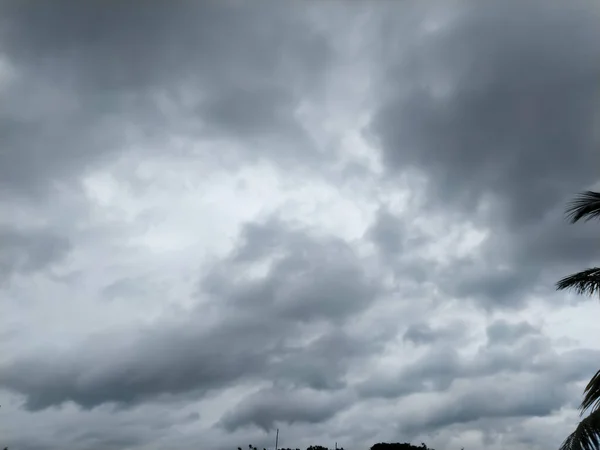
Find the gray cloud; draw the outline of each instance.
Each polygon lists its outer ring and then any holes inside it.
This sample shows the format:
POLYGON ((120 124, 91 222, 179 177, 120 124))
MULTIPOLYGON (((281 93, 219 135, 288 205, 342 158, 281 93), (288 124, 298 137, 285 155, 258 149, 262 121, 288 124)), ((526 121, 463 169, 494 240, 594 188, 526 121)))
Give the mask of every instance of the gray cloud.
POLYGON ((88 448, 95 448, 100 445, 104 448, 125 448, 142 444, 145 443, 138 437, 140 436, 139 429, 137 433, 125 432, 119 430, 109 435, 101 432, 83 432, 73 440, 75 444, 88 448))
POLYGON ((0 372, 1 385, 25 396, 27 409, 34 411, 60 405, 69 400, 87 409, 109 402, 125 405, 135 404, 162 394, 177 394, 196 391, 200 393, 229 384, 245 376, 254 375, 262 370, 268 356, 269 349, 265 347, 269 341, 267 329, 261 333, 258 325, 249 329, 234 324, 206 332, 193 331, 193 323, 188 323, 183 331, 180 325, 172 328, 126 333, 115 342, 115 337, 100 336, 91 343, 66 354, 24 356, 4 366, 0 372), (255 335, 239 342, 238 335, 251 332, 255 335), (229 345, 231 351, 221 352, 217 350, 222 345, 229 345))
POLYGON ((380 209, 373 225, 369 231, 369 235, 373 241, 381 250, 387 254, 398 254, 405 250, 407 237, 407 232, 404 228, 403 223, 400 219, 384 209, 380 209))
POLYGON ((314 320, 340 320, 366 309, 383 291, 376 279, 372 279, 350 246, 341 239, 325 237, 312 238, 304 233, 293 230, 286 230, 285 225, 273 219, 257 227, 251 226, 246 229, 246 244, 237 250, 237 254, 231 261, 217 267, 203 280, 212 294, 229 300, 229 306, 251 314, 255 310, 268 311, 280 320, 300 320, 306 322, 314 320), (267 263, 274 260, 267 277, 255 279, 235 279, 236 269, 243 273, 247 263, 267 263))
POLYGON ((436 405, 427 413, 423 416, 408 420, 400 427, 404 433, 415 434, 421 431, 442 428, 449 425, 478 421, 484 418, 520 417, 544 417, 561 408, 569 399, 571 391, 562 386, 558 386, 553 378, 543 378, 522 382, 516 384, 504 381, 488 381, 436 405))
MULTIPOLYGON (((16 75, 1 95, 0 128, 4 149, 0 156, 0 188, 19 193, 39 192, 66 176, 79 174, 106 157, 125 150, 131 140, 135 139, 149 150, 166 144, 173 134, 193 136, 196 140, 221 138, 254 140, 256 150, 245 156, 255 158, 272 148, 263 138, 274 137, 278 139, 277 151, 269 155, 278 160, 298 159, 281 138, 285 137, 303 147, 301 158, 315 156, 310 140, 295 117, 295 110, 301 98, 309 93, 308 88, 318 89, 320 75, 325 72, 331 53, 327 40, 311 28, 302 7, 271 2, 250 6, 237 2, 201 3, 183 0, 168 5, 155 4, 139 9, 135 2, 126 1, 113 8, 101 2, 61 0, 49 7, 31 1, 2 3, 2 51, 16 75)), ((224 154, 210 158, 226 158, 224 154)))
POLYGON ((501 306, 522 307, 532 286, 546 271, 565 267, 563 262, 577 259, 580 263, 593 254, 592 235, 569 232, 561 221, 561 210, 568 197, 599 180, 595 168, 599 165, 597 122, 600 112, 597 80, 600 70, 598 49, 592 44, 597 38, 600 17, 596 4, 583 0, 568 4, 528 0, 524 2, 457 2, 452 18, 445 23, 447 11, 434 3, 424 14, 423 18, 442 22, 439 29, 407 43, 396 55, 388 54, 389 62, 382 64, 384 83, 380 105, 370 125, 370 132, 381 144, 385 163, 390 175, 407 168, 417 169, 427 176, 430 204, 463 211, 472 219, 479 217, 493 232, 484 245, 482 259, 474 257, 465 261, 467 273, 456 278, 453 267, 446 283, 447 293, 461 297, 472 297, 487 307, 501 306))
POLYGON ((488 341, 490 345, 499 344, 509 345, 528 335, 535 334, 539 334, 539 330, 537 329, 529 323, 524 321, 512 323, 505 320, 496 320, 488 326, 486 332, 488 341))
POLYGON ((147 289, 143 287, 144 285, 144 280, 127 278, 122 278, 109 284, 102 289, 102 297, 109 301, 126 298, 133 296, 142 296, 147 293, 147 289))
POLYGON ((347 386, 345 376, 353 363, 367 364, 370 357, 376 355, 383 347, 383 339, 378 340, 371 337, 367 338, 339 330, 334 330, 326 334, 322 335, 309 344, 300 346, 290 346, 283 350, 272 367, 274 379, 279 380, 286 380, 297 386, 306 386, 315 390, 338 390, 347 386))
POLYGON ((68 421, 48 424, 52 432, 49 436, 41 436, 31 433, 16 439, 3 440, 4 446, 27 449, 57 449, 62 448, 56 438, 60 437, 74 443, 72 444, 78 448, 87 449, 99 448, 115 449, 146 445, 160 441, 176 424, 166 412, 148 411, 142 414, 140 410, 130 412, 128 416, 123 411, 104 411, 100 413, 94 413, 80 414, 68 421))
POLYGON ((366 275, 359 260, 341 240, 328 238, 319 239, 300 229, 288 229, 283 222, 274 220, 245 227, 245 244, 202 281, 212 296, 217 296, 223 312, 210 326, 200 326, 203 316, 210 313, 200 304, 190 318, 175 323, 122 332, 115 335, 100 335, 67 353, 24 355, 0 368, 0 385, 24 395, 28 410, 40 410, 70 401, 88 409, 107 403, 132 405, 164 395, 194 394, 198 395, 248 379, 277 379, 298 386, 308 386, 320 390, 338 389, 344 386, 344 375, 353 361, 378 349, 382 341, 367 341, 335 328, 317 334, 316 340, 307 345, 294 345, 293 340, 303 336, 302 325, 315 320, 341 324, 346 319, 368 308, 382 291, 366 275), (265 276, 252 281, 242 279, 247 266, 235 266, 241 255, 252 256, 255 263, 261 262, 258 253, 251 255, 250 249, 265 250, 254 241, 262 236, 276 236, 280 258, 265 276))
POLYGON ((438 348, 433 348, 423 357, 413 364, 409 364, 397 374, 389 375, 375 375, 360 384, 358 388, 360 395, 367 397, 397 398, 421 391, 434 390, 446 390, 454 380, 461 375, 461 361, 456 351, 449 347, 445 346, 438 348))
POLYGON ((13 274, 30 274, 41 270, 65 258, 71 248, 68 239, 64 237, 43 229, 15 229, 6 227, 0 227, 0 282, 6 282, 13 274))
POLYGON ((471 380, 504 374, 532 374, 552 377, 558 385, 584 380, 592 369, 591 357, 598 351, 569 351, 559 354, 554 351, 550 342, 530 329, 523 323, 511 326, 501 322, 496 322, 488 328, 488 335, 492 336, 486 345, 480 347, 477 353, 469 357, 461 356, 455 347, 445 342, 432 347, 417 360, 404 366, 397 374, 376 374, 359 384, 358 391, 361 396, 368 398, 397 398, 421 392, 445 392, 455 383, 462 380, 471 380), (508 345, 499 346, 500 341, 508 345))
POLYGON ((448 324, 449 325, 434 328, 424 322, 411 324, 404 333, 403 340, 406 341, 411 342, 416 345, 428 345, 447 340, 455 342, 460 340, 465 337, 467 324, 463 322, 456 321, 448 324))
POLYGON ((384 105, 372 124, 383 142, 384 155, 390 167, 410 164, 429 172, 435 180, 434 186, 447 199, 461 200, 471 210, 487 194, 497 197, 515 224, 524 224, 531 220, 537 221, 546 210, 565 198, 566 193, 596 181, 593 162, 597 162, 594 118, 598 109, 596 75, 600 71, 594 39, 598 17, 593 2, 579 1, 567 7, 553 1, 553 7, 541 8, 542 2, 530 0, 523 2, 465 2, 450 25, 431 36, 415 42, 414 51, 401 55, 402 65, 389 65, 390 82, 404 89, 384 105), (436 96, 436 82, 445 84, 446 91, 436 96), (402 82, 408 82, 411 89, 407 92, 402 82), (504 32, 509 25, 512 33, 504 32))
POLYGON ((266 431, 272 430, 276 423, 286 423, 290 425, 299 422, 310 423, 314 424, 323 422, 331 418, 349 404, 350 398, 337 395, 318 394, 296 390, 291 392, 280 389, 268 389, 259 391, 247 397, 222 419, 222 424, 229 432, 244 426, 255 425, 266 431))
POLYGON ((364 448, 387 438, 431 443, 434 448, 540 449, 559 444, 574 422, 582 383, 597 370, 598 354, 586 305, 573 304, 574 311, 563 310, 565 297, 551 294, 556 278, 596 260, 597 223, 570 227, 561 216, 566 199, 597 181, 599 38, 600 10, 592 1, 510 0, 501 2, 467 0, 350 4, 173 1, 142 6, 128 0, 107 6, 104 2, 8 0, 0 2, 0 201, 4 225, 0 229, 0 295, 24 301, 0 303, 0 337, 11 350, 0 361, 0 419, 7 433, 0 445, 23 449, 164 448, 229 448, 272 445, 273 429, 280 426, 286 446, 339 442, 346 448, 364 448), (481 244, 464 243, 472 227, 486 233, 481 244), (576 348, 561 337, 571 334, 589 348, 576 348), (497 308, 512 309, 511 320, 500 320, 497 308), (545 327, 528 322, 541 316, 545 327), (581 327, 572 317, 582 310, 581 327))

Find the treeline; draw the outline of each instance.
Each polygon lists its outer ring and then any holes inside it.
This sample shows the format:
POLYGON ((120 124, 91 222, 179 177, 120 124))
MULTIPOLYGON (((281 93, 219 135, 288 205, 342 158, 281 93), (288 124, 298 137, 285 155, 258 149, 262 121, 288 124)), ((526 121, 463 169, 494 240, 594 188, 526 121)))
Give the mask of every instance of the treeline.
MULTIPOLYGON (((329 448, 321 446, 310 446, 305 450, 330 450, 329 448)), ((299 448, 294 449, 290 448, 280 448, 277 450, 302 450, 299 448)), ((254 446, 250 445, 249 446, 249 450, 260 450, 260 449, 254 446)), ((336 450, 344 450, 341 446, 336 450)), ((242 448, 238 446, 238 450, 242 450, 242 448)), ((263 450, 266 450, 266 448, 263 448, 263 450)))
MULTIPOLYGON (((329 448, 321 446, 310 446, 305 450, 330 450, 329 448)), ((302 450, 298 448, 295 449, 289 448, 288 448, 280 448, 277 450, 302 450)), ((261 450, 251 445, 250 444, 249 449, 252 450, 261 450)), ((341 447, 338 447, 337 450, 345 450, 341 447)), ((238 450, 242 450, 242 448, 238 446, 238 450)), ((267 449, 262 449, 265 450, 267 449)))
MULTIPOLYGON (((433 449, 429 448, 423 443, 419 446, 415 446, 408 443, 378 443, 374 445, 368 450, 435 450, 433 449)), ((323 446, 317 445, 315 446, 310 446, 305 450, 336 450, 323 446)), ((299 448, 294 449, 292 448, 280 448, 277 450, 302 450, 299 448)), ((249 450, 261 450, 254 446, 249 445, 249 450)), ((337 450, 344 450, 343 447, 338 447, 337 450)), ((242 450, 242 448, 238 446, 238 450, 242 450)))
POLYGON ((423 443, 419 446, 414 446, 409 443, 377 443, 370 448, 370 450, 435 450, 430 448, 429 448, 423 443))

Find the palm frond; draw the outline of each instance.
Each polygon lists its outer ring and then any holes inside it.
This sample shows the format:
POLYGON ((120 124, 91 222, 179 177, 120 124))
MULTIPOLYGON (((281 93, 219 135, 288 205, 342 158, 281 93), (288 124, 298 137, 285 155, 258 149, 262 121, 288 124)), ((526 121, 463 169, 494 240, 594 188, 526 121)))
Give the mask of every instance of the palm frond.
POLYGON ((600 192, 586 191, 579 194, 574 200, 570 202, 566 210, 566 216, 572 224, 582 219, 586 221, 596 218, 600 218, 600 192))
POLYGON ((580 410, 582 414, 591 407, 592 411, 596 411, 600 405, 600 369, 593 377, 589 382, 585 388, 584 393, 584 398, 580 406, 580 410))
POLYGON ((563 278, 556 283, 556 290, 573 290, 579 294, 584 294, 593 295, 600 292, 600 268, 596 267, 597 268, 590 268, 563 278))
POLYGON ((596 410, 591 414, 580 422, 575 431, 565 439, 559 450, 596 450, 600 448, 600 410, 596 410))

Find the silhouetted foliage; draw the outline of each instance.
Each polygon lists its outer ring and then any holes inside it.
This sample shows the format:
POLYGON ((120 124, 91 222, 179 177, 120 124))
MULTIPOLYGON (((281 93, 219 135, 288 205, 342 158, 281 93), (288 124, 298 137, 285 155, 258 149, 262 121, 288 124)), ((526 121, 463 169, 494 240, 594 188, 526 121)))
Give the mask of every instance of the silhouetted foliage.
POLYGON ((588 221, 596 218, 600 218, 600 193, 591 191, 585 191, 587 192, 580 193, 569 205, 566 210, 566 216, 572 224, 581 220, 588 221))
MULTIPOLYGON (((250 445, 249 444, 249 449, 252 450, 260 450, 257 447, 250 445)), ((300 450, 299 448, 295 449, 285 448, 280 448, 277 450, 300 450)), ((240 447, 238 447, 238 450, 242 450, 242 448, 240 447)), ((342 449, 337 449, 340 450, 344 450, 342 449)), ((265 449, 263 448, 263 450, 267 450, 265 449)), ((319 448, 321 448, 320 446, 319 448)))
MULTIPOLYGON (((314 446, 310 445, 306 450, 330 450, 329 448, 318 445, 314 446)), ((293 449, 291 448, 280 448, 277 450, 300 450, 300 448, 293 449)), ((249 445, 249 449, 252 450, 259 450, 258 448, 251 445, 249 445)), ((337 450, 344 450, 343 447, 338 447, 337 450)), ((238 447, 238 450, 242 450, 241 447, 238 447)), ((262 450, 267 450, 265 449, 264 449, 262 450)))
POLYGON ((370 450, 434 450, 427 447, 426 444, 422 443, 421 446, 415 446, 408 443, 377 443, 370 448, 370 450))
MULTIPOLYGON (((590 381, 584 391, 584 398, 579 408, 581 415, 590 410, 590 415, 581 421, 574 432, 562 443, 560 450, 591 450, 600 448, 600 371, 598 371, 590 381)), ((593 295, 600 293, 600 268, 596 267, 587 269, 572 275, 565 277, 556 283, 557 290, 572 290, 579 294, 593 295)), ((586 221, 593 219, 600 218, 600 193, 588 191, 578 195, 574 201, 569 204, 566 213, 571 223, 575 223, 581 220, 586 221)))
MULTIPOLYGON (((408 443, 377 443, 370 448, 370 450, 434 450, 434 449, 429 448, 423 443, 419 446, 415 446, 408 443)), ((318 445, 311 445, 305 450, 334 450, 327 447, 322 446, 318 445)), ((298 448, 294 449, 290 448, 280 448, 277 450, 301 450, 298 448)), ((249 450, 259 450, 256 446, 249 445, 249 450)), ((344 450, 344 447, 337 447, 337 450, 344 450)), ((242 450, 242 448, 238 446, 238 450, 242 450)), ((460 449, 464 450, 464 448, 460 449)))

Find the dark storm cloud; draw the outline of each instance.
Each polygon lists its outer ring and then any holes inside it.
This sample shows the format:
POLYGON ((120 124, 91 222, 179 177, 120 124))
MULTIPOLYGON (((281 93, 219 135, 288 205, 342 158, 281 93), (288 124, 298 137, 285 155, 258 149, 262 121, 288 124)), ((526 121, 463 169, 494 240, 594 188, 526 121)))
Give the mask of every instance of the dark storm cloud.
POLYGON ((244 233, 245 243, 228 263, 217 266, 204 282, 212 294, 222 298, 227 298, 229 307, 251 314, 254 310, 265 311, 281 320, 298 320, 306 322, 318 320, 339 321, 368 307, 383 291, 376 278, 372 278, 351 247, 342 239, 325 236, 311 237, 300 230, 288 229, 284 223, 276 220, 270 220, 262 224, 248 226, 244 233), (235 275, 245 273, 245 265, 259 263, 264 264, 273 261, 267 276, 256 279, 235 275))
POLYGON ((416 345, 429 345, 438 343, 440 341, 448 341, 457 342, 464 338, 466 334, 467 323, 460 321, 455 321, 444 326, 432 327, 424 322, 416 323, 409 325, 403 336, 403 340, 406 341, 411 342, 416 345))
POLYGON ((375 221, 367 234, 375 244, 386 254, 396 255, 402 252, 405 248, 408 233, 403 226, 403 222, 396 216, 392 214, 386 209, 380 209, 377 214, 375 221))
POLYGON ((8 89, 1 92, 0 123, 3 150, 0 154, 0 187, 15 192, 38 192, 50 182, 83 170, 133 143, 148 148, 163 147, 172 134, 192 135, 196 138, 244 138, 253 148, 251 156, 263 156, 269 147, 262 138, 275 137, 279 139, 278 151, 268 156, 280 159, 315 157, 309 140, 294 116, 299 100, 317 89, 331 55, 328 41, 311 27, 301 5, 283 5, 268 0, 258 5, 239 2, 198 2, 182 0, 167 3, 154 2, 141 8, 136 1, 113 2, 60 0, 51 3, 7 0, 0 5, 2 42, 0 49, 16 74, 8 89), (281 142, 285 137, 303 148, 297 148, 281 142))
POLYGON ((81 414, 69 421, 53 423, 51 427, 51 435, 42 436, 31 433, 24 433, 19 437, 4 439, 2 445, 6 445, 10 448, 17 448, 27 450, 41 450, 60 449, 65 447, 64 442, 70 442, 71 446, 84 450, 92 450, 98 448, 110 450, 114 449, 133 448, 154 443, 165 436, 176 423, 172 422, 168 414, 158 415, 151 413, 142 415, 138 410, 130 416, 121 411, 114 411, 107 415, 81 414), (63 443, 59 443, 61 439, 63 443))
POLYGON ((116 430, 112 429, 108 435, 106 432, 83 432, 72 441, 81 448, 97 448, 99 447, 108 449, 115 448, 113 449, 128 448, 143 444, 147 441, 148 435, 146 435, 144 440, 141 437, 142 435, 138 429, 137 433, 129 433, 118 429, 116 430))
POLYGON ((488 342, 491 345, 497 344, 508 345, 512 344, 516 341, 525 336, 532 334, 539 334, 539 330, 537 329, 529 323, 524 321, 513 323, 503 320, 496 320, 488 326, 486 331, 488 342))
POLYGON ((14 274, 28 274, 39 271, 63 259, 68 253, 71 247, 69 241, 64 237, 45 230, 31 229, 16 229, 0 226, 0 284, 8 280, 14 274))
POLYGON ((117 299, 139 296, 147 294, 147 290, 144 288, 145 284, 145 280, 136 278, 122 278, 112 282, 103 288, 101 292, 102 297, 107 300, 110 301, 117 299))
MULTIPOLYGON (((329 55, 327 43, 304 23, 302 8, 293 5, 284 7, 278 2, 268 1, 254 7, 235 1, 200 3, 184 0, 167 3, 154 3, 141 9, 137 2, 129 0, 107 4, 103 2, 79 2, 75 0, 61 0, 50 5, 27 0, 3 2, 2 7, 5 38, 3 48, 18 63, 37 65, 42 61, 59 71, 65 67, 73 72, 74 81, 106 89, 141 89, 162 83, 166 78, 195 76, 200 79, 212 79, 225 78, 240 82, 246 79, 256 82, 258 77, 268 74, 269 69, 284 70, 283 65, 289 64, 293 66, 306 64, 304 73, 295 76, 310 78, 329 55), (283 60, 285 50, 291 50, 292 61, 283 60), (204 70, 195 72, 202 65, 204 70)), ((276 81, 271 78, 262 82, 276 81)))
POLYGON ((510 219, 517 223, 538 220, 543 213, 574 190, 597 179, 596 121, 599 109, 597 76, 600 72, 600 51, 594 44, 599 36, 599 10, 593 2, 577 1, 566 4, 536 0, 510 1, 504 2, 466 2, 457 18, 436 34, 416 39, 414 49, 399 55, 398 65, 390 67, 389 82, 398 86, 398 95, 389 99, 376 116, 372 126, 382 140, 385 158, 390 167, 413 165, 431 174, 435 187, 446 199, 462 200, 472 209, 483 196, 491 194, 506 203, 510 219), (436 98, 437 81, 447 83, 447 93, 436 98))
POLYGON ((421 257, 423 247, 430 243, 430 237, 411 222, 410 218, 405 215, 394 214, 386 206, 380 206, 375 215, 374 220, 365 232, 363 238, 373 243, 379 255, 388 267, 392 269, 396 280, 400 281, 405 294, 411 294, 422 298, 425 292, 424 284, 428 282, 435 268, 427 259, 421 257))
POLYGON ((340 330, 334 330, 319 337, 309 344, 289 346, 278 355, 277 361, 272 363, 273 379, 286 380, 292 385, 301 387, 306 386, 317 391, 338 390, 347 387, 345 375, 352 363, 369 364, 369 357, 374 356, 382 350, 385 336, 375 336, 367 338, 363 336, 356 336, 340 330))
POLYGON ((541 220, 516 229, 510 228, 503 230, 492 227, 494 231, 483 245, 481 254, 473 254, 455 264, 448 270, 441 270, 438 276, 448 293, 459 298, 474 298, 486 309, 501 308, 521 308, 527 303, 529 293, 544 295, 548 300, 552 300, 552 292, 555 282, 564 275, 578 270, 597 261, 598 253, 594 244, 597 238, 598 224, 593 222, 575 225, 568 224, 563 217, 564 204, 560 204, 541 220))
POLYGON ((502 374, 517 376, 529 375, 553 377, 555 384, 564 385, 588 378, 593 367, 593 355, 597 355, 599 351, 585 350, 569 351, 558 354, 552 349, 551 343, 534 330, 530 330, 523 323, 510 325, 497 322, 488 329, 495 338, 489 339, 487 345, 483 345, 472 357, 461 356, 454 346, 448 343, 432 346, 419 359, 406 365, 396 374, 374 375, 358 385, 358 392, 362 397, 397 398, 420 392, 446 392, 456 381, 467 380, 475 381, 487 377, 497 377, 502 374), (498 345, 502 340, 505 345, 498 345))
POLYGON ((435 404, 427 412, 403 423, 400 427, 405 433, 414 434, 431 431, 452 425, 473 422, 486 418, 525 417, 542 417, 547 416, 558 410, 570 400, 571 390, 562 385, 557 385, 555 380, 551 377, 543 377, 533 380, 522 381, 518 383, 502 381, 487 381, 457 395, 435 404))
POLYGON ((461 357, 450 348, 433 350, 401 371, 399 377, 376 377, 358 386, 359 396, 395 399, 417 394, 422 396, 421 405, 413 411, 402 414, 398 428, 398 435, 405 439, 411 439, 423 433, 435 433, 445 428, 469 424, 464 430, 481 429, 480 422, 491 421, 488 426, 496 430, 501 425, 500 420, 509 420, 511 424, 517 418, 546 417, 565 407, 573 408, 582 381, 587 380, 597 370, 593 362, 599 355, 598 350, 579 350, 555 353, 547 341, 523 338, 520 343, 501 349, 483 346, 473 359, 461 357))
POLYGON ((274 220, 246 226, 242 247, 215 267, 214 272, 204 278, 205 286, 216 301, 218 312, 200 304, 187 320, 108 335, 97 336, 68 352, 24 355, 0 367, 0 385, 24 395, 27 409, 38 410, 71 401, 87 409, 106 403, 130 405, 153 399, 160 395, 201 394, 245 380, 276 380, 289 386, 308 387, 322 391, 339 389, 345 386, 345 375, 352 364, 381 349, 385 334, 351 335, 332 324, 343 325, 345 320, 369 307, 381 291, 362 268, 361 261, 342 240, 326 237, 318 238, 298 228, 287 228, 284 222, 274 220), (260 263, 261 257, 275 258, 274 264, 268 272, 254 280, 244 280, 244 275, 253 266, 247 262, 260 263), (299 346, 297 339, 303 336, 307 322, 324 319, 328 325, 307 344, 299 346), (274 248, 266 250, 254 241, 275 236, 274 248), (203 323, 203 317, 214 317, 210 325, 203 323), (246 263, 238 265, 241 255, 246 255, 246 263))
POLYGON ((456 351, 448 346, 431 347, 425 356, 418 359, 415 363, 406 365, 398 374, 391 375, 375 375, 358 385, 358 391, 362 397, 396 398, 419 392, 426 391, 430 389, 437 391, 447 389, 454 380, 461 375, 461 361, 456 351))
POLYGON ((232 411, 224 416, 221 423, 229 432, 245 426, 254 425, 268 432, 272 430, 277 422, 290 424, 299 423, 315 424, 327 421, 337 413, 342 411, 350 403, 351 399, 348 395, 344 396, 314 393, 310 391, 295 390, 291 391, 276 388, 259 391, 249 396, 233 407, 232 411))
POLYGON ((424 22, 438 20, 441 24, 437 31, 425 32, 406 41, 401 51, 386 54, 388 61, 383 63, 385 84, 380 104, 370 126, 370 132, 380 143, 389 176, 407 168, 417 168, 428 177, 430 203, 459 209, 473 217, 478 216, 493 230, 484 247, 482 258, 467 258, 464 276, 457 276, 454 266, 444 282, 446 293, 462 298, 472 297, 488 308, 498 306, 521 307, 533 284, 539 281, 544 271, 562 264, 565 260, 583 263, 595 254, 591 233, 575 236, 563 224, 562 209, 569 196, 597 182, 600 163, 598 125, 600 117, 600 49, 595 44, 600 38, 600 10, 594 2, 584 0, 565 3, 552 0, 456 2, 452 11, 444 11, 440 4, 434 2, 423 16, 424 22))
POLYGON ((28 436, 21 439, 11 439, 10 437, 6 440, 4 440, 3 444, 7 444, 8 448, 19 448, 25 450, 58 450, 62 447, 58 444, 52 444, 48 442, 48 440, 41 437, 33 436, 28 436))
MULTIPOLYGON (((372 100, 379 103, 369 131, 380 141, 385 170, 392 180, 404 169, 421 171, 428 180, 428 204, 418 214, 445 213, 490 229, 482 247, 446 265, 429 261, 433 237, 413 224, 410 217, 381 208, 363 238, 376 246, 375 256, 362 258, 345 240, 274 219, 246 224, 232 253, 209 262, 198 275, 197 304, 173 321, 162 316, 141 329, 132 323, 54 352, 25 349, 0 361, 0 394, 25 400, 17 421, 38 424, 49 418, 38 437, 12 431, 5 445, 24 449, 165 447, 185 449, 208 441, 207 448, 225 448, 232 435, 243 444, 264 442, 264 433, 284 423, 295 438, 334 436, 373 442, 399 423, 393 416, 375 423, 380 407, 399 411, 401 439, 425 432, 452 436, 456 424, 481 432, 480 424, 547 416, 578 400, 581 382, 595 373, 600 354, 597 350, 556 351, 541 331, 525 321, 494 321, 486 327, 450 319, 427 308, 439 299, 449 303, 452 316, 464 313, 452 300, 470 298, 485 308, 522 307, 540 282, 552 289, 555 274, 594 260, 598 225, 571 227, 562 222, 562 202, 597 179, 600 94, 600 9, 591 2, 546 0, 433 0, 429 2, 369 3, 390 27, 372 28, 328 5, 322 25, 330 32, 360 23, 370 54, 357 56, 356 66, 384 57, 372 72, 384 71, 384 83, 373 82, 372 100), (200 401, 200 417, 187 409, 194 402, 224 392, 223 415, 215 423, 200 401), (368 370, 372 361, 385 362, 399 344, 396 367, 389 371, 368 370), (389 291, 390 277, 379 272, 382 264, 393 272, 398 290, 389 291), (43 411, 70 403, 87 411, 43 411), (396 305, 417 302, 416 318, 396 305), (351 406, 356 415, 336 421, 351 406), (375 35, 387 51, 378 56, 375 35), (229 398, 239 391, 253 392, 243 398, 229 398), (171 409, 183 404, 185 409, 173 417, 171 409), (153 418, 154 406, 166 414, 153 418), (198 442, 196 432, 211 435, 198 442)), ((321 98, 324 77, 337 89, 336 55, 306 17, 305 3, 164 1, 140 7, 136 1, 0 0, 0 204, 4 194, 41 194, 127 151, 141 160, 153 150, 178 158, 166 141, 190 138, 201 161, 223 160, 233 165, 254 158, 269 158, 277 164, 313 161, 314 176, 327 172, 295 114, 302 99, 321 98), (216 139, 218 154, 203 154, 202 141, 216 139), (3 84, 4 61, 16 75, 3 84)), ((43 270, 68 256, 70 242, 57 233, 0 228, 0 279, 43 270)), ((89 278, 104 299, 146 295, 145 280, 123 273, 112 279, 89 278)), ((174 251, 165 259, 166 273, 181 267, 174 251)), ((138 262, 134 253, 121 261, 117 251, 114 269, 138 262)), ((73 295, 90 290, 86 279, 73 285, 73 295)), ((389 179, 371 188, 386 198, 389 179)), ((379 175, 355 171, 367 185, 379 175)), ((153 262, 140 261, 138 274, 154 268, 153 262)), ((172 292, 187 291, 177 284, 172 292)))
POLYGON ((69 400, 88 410, 105 403, 134 404, 164 393, 173 395, 194 391, 202 393, 212 389, 225 386, 237 380, 260 372, 273 345, 269 345, 270 330, 261 331, 258 326, 252 327, 233 324, 203 331, 194 330, 193 322, 164 329, 124 333, 120 337, 100 336, 70 352, 51 355, 28 355, 15 360, 0 369, 0 385, 26 396, 25 408, 33 411, 60 405, 69 400), (245 333, 246 337, 240 342, 239 335, 245 333), (230 349, 225 352, 221 351, 222 345, 230 349))
POLYGON ((398 258, 420 246, 427 243, 427 238, 423 233, 408 226, 407 217, 401 217, 391 212, 386 207, 380 207, 376 215, 373 223, 366 233, 365 237, 371 240, 378 248, 382 254, 390 258, 398 258))
MULTIPOLYGON (((457 298, 468 298, 473 299, 486 309, 501 308, 522 308, 526 303, 527 299, 526 294, 538 279, 541 267, 514 266, 499 268, 485 258, 469 256, 455 265, 449 270, 440 269, 441 274, 438 279, 440 283, 448 293, 457 298)), ((547 287, 551 288, 552 284, 547 287)))

